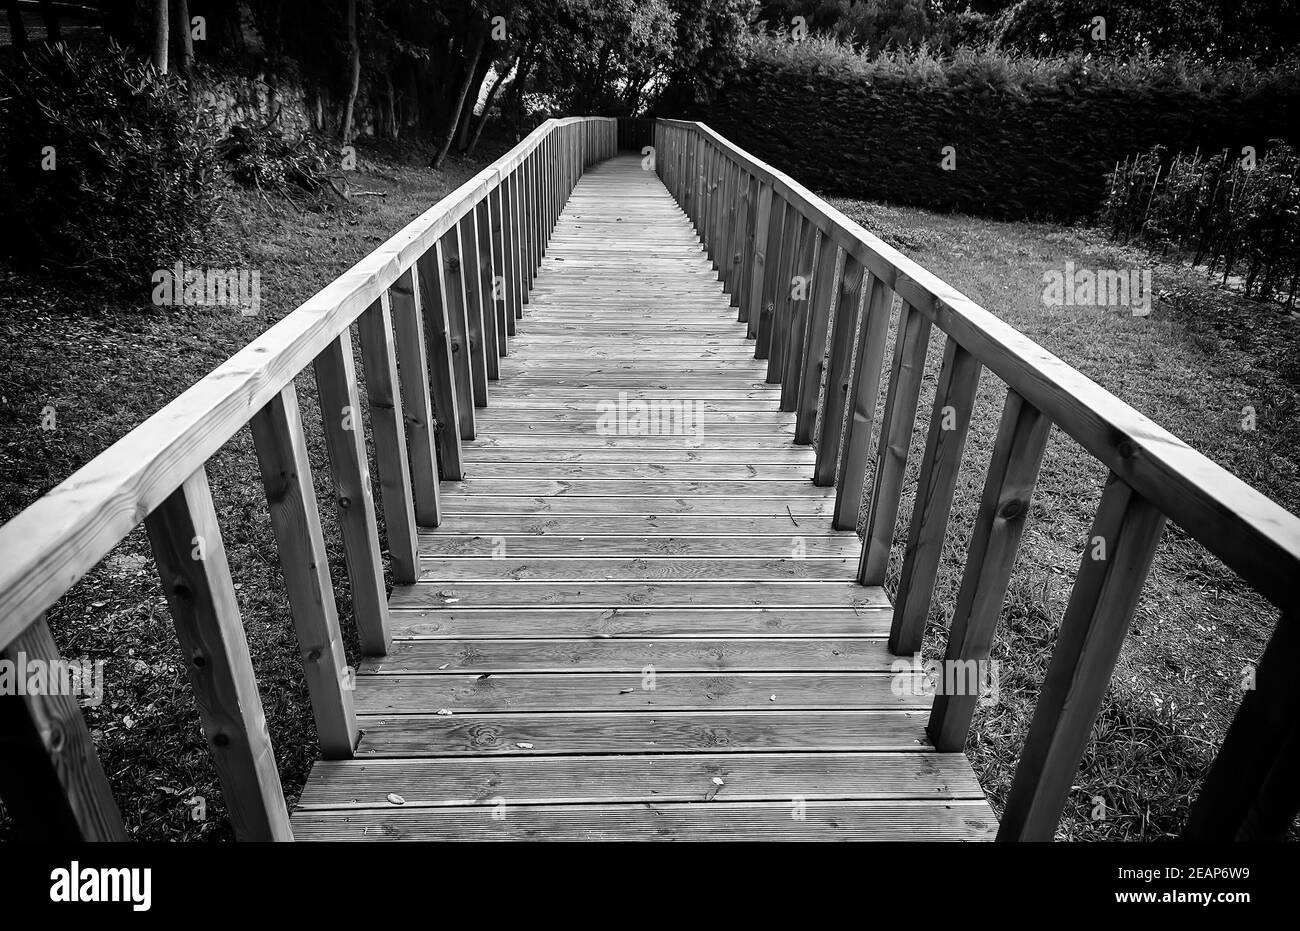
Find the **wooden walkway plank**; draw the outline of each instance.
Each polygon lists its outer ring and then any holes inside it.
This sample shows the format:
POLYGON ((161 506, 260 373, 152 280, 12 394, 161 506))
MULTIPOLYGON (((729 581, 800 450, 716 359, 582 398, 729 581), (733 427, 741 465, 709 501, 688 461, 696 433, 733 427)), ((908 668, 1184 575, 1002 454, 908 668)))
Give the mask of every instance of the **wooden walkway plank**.
MULTIPOLYGON (((861 544, 854 532, 832 528, 839 500, 827 476, 841 458, 864 470, 870 425, 851 433, 848 452, 812 441, 828 327, 852 335, 864 304, 871 340, 851 377, 847 350, 832 358, 830 391, 851 380, 874 399, 892 295, 820 229, 713 146, 701 146, 664 170, 688 192, 689 218, 638 156, 613 159, 587 169, 574 186, 530 160, 518 173, 527 221, 521 255, 529 311, 514 328, 487 406, 475 413, 476 437, 459 445, 460 468, 442 490, 440 525, 419 531, 419 581, 399 580, 389 598, 393 641, 388 654, 361 663, 354 693, 362 735, 352 761, 317 763, 293 820, 299 835, 308 839, 497 838, 991 839, 998 825, 963 755, 937 753, 924 732, 933 701, 887 646, 894 612, 882 588, 857 581, 861 544)), ((841 410, 861 419, 865 402, 846 390, 821 429, 838 431, 841 410)))

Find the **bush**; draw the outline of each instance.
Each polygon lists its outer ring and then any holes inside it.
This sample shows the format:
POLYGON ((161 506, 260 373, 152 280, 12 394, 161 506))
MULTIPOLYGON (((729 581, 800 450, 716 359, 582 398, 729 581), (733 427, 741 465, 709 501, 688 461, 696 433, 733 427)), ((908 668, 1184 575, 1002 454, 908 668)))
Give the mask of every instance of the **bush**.
POLYGON ((1300 67, 1293 63, 1265 71, 1240 63, 1211 64, 1181 56, 1099 60, 1077 55, 1039 59, 989 48, 966 48, 944 55, 929 49, 895 50, 873 57, 821 36, 798 42, 762 35, 751 42, 745 67, 710 100, 655 114, 699 120, 813 189, 859 198, 1010 219, 1037 217, 1071 221, 1093 217, 1106 196, 1106 175, 1129 154, 1160 144, 1172 151, 1215 151, 1252 145, 1262 154, 1270 137, 1300 144, 1300 67), (944 157, 950 145, 955 158, 945 171, 944 157))
POLYGON ((230 134, 218 147, 234 180, 244 186, 287 193, 289 188, 295 187, 312 194, 319 193, 327 183, 330 158, 329 150, 313 136, 305 135, 292 141, 266 127, 240 124, 232 127, 230 134))
POLYGON ((214 213, 220 177, 214 152, 214 132, 178 77, 165 76, 113 43, 105 49, 71 48, 58 44, 38 49, 0 76, 0 131, 0 225, 7 233, 0 247, 22 263, 57 268, 61 272, 146 289, 153 271, 190 258, 204 245, 214 213))
POLYGON ((1170 159, 1164 149, 1158 146, 1119 165, 1109 178, 1109 192, 1100 218, 1113 237, 1124 242, 1137 238, 1151 245, 1187 254, 1196 265, 1208 258, 1210 271, 1220 268, 1225 279, 1234 272, 1242 276, 1246 296, 1283 298, 1293 304, 1300 267, 1300 158, 1288 145, 1277 144, 1258 160, 1252 154, 1237 156, 1225 151, 1214 157, 1180 154, 1170 159))

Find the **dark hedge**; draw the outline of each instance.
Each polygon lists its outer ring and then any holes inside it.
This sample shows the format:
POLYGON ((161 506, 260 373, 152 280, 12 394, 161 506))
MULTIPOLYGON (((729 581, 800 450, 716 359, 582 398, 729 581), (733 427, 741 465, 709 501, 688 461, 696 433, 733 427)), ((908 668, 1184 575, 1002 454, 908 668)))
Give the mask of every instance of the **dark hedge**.
POLYGON ((1300 84, 1291 73, 1253 82, 1153 82, 1145 85, 1131 80, 1027 81, 1021 86, 999 85, 958 75, 937 82, 932 73, 867 75, 826 68, 813 61, 774 60, 757 56, 707 104, 694 103, 655 114, 698 119, 811 188, 861 198, 1010 219, 1030 217, 1072 220, 1095 215, 1106 195, 1106 176, 1125 158, 1159 144, 1172 152, 1238 150, 1250 144, 1262 154, 1272 139, 1300 143, 1300 84), (956 170, 941 168, 944 146, 956 147, 956 170))

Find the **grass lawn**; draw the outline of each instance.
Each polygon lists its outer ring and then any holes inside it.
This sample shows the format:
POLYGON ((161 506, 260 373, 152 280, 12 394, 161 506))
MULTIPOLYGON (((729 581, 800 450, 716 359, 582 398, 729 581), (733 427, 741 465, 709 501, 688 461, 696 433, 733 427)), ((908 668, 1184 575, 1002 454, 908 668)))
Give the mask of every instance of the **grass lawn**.
MULTIPOLYGON (((1113 245, 1095 230, 1038 223, 997 222, 831 198, 835 206, 1233 473, 1292 511, 1300 511, 1297 397, 1300 390, 1300 313, 1247 301, 1206 281, 1203 274, 1141 250, 1113 245), (1044 306, 1043 272, 1064 269, 1067 260, 1079 268, 1152 268, 1152 313, 1142 318, 1120 309, 1044 306), (1255 410, 1255 430, 1243 430, 1243 409, 1255 410)), ((1240 699, 1244 668, 1258 661, 1278 613, 1179 527, 1169 524, 1058 830, 1058 837, 1074 840, 1154 840, 1175 836, 1240 699)), ((1053 428, 992 654, 1000 664, 1000 701, 977 712, 966 749, 997 810, 1005 802, 1107 471, 1070 438, 1053 428)), ((941 657, 1004 396, 1005 385, 984 373, 957 489, 924 648, 926 657, 941 657)), ((934 329, 889 578, 891 593, 896 587, 944 338, 934 329)))
MULTIPOLYGON (((346 204, 334 195, 313 205, 240 191, 225 201, 212 255, 192 267, 245 267, 261 271, 261 312, 244 318, 237 308, 153 307, 147 299, 112 298, 49 279, 37 282, 0 267, 0 521, 8 520, 128 432, 501 153, 486 141, 476 160, 431 173, 414 152, 409 164, 362 150, 360 171, 347 173, 352 190, 385 191, 387 196, 364 196, 346 204), (42 430, 42 412, 53 410, 55 430, 42 430)), ((144 530, 138 528, 52 608, 47 619, 64 656, 105 660, 103 703, 84 710, 131 837, 140 840, 232 839, 223 803, 144 530)), ((316 756, 315 733, 250 431, 245 426, 207 466, 286 798, 293 803, 316 756)), ((340 539, 326 488, 329 474, 310 369, 296 380, 350 663, 357 661, 356 640, 340 539)))

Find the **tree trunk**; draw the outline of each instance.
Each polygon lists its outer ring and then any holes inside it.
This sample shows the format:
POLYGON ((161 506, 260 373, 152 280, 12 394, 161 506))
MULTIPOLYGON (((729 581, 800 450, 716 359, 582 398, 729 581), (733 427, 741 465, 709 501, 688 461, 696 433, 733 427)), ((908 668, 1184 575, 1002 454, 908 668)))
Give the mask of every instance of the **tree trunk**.
POLYGON ((341 137, 344 144, 350 142, 353 132, 355 102, 359 91, 360 69, 360 47, 357 34, 356 17, 356 0, 347 0, 347 19, 349 50, 349 63, 350 83, 344 111, 341 137))
POLYGON ((475 150, 484 127, 489 120, 493 102, 512 71, 518 62, 518 56, 510 62, 502 73, 500 77, 489 90, 481 116, 466 150, 467 155, 472 155, 475 150))
POLYGON ((46 43, 52 43, 59 41, 61 37, 58 15, 51 0, 40 0, 40 8, 46 35, 46 43))
POLYGON ((162 74, 168 74, 168 64, 169 4, 168 0, 155 0, 154 45, 152 59, 154 67, 162 74))
POLYGON ((486 33, 480 29, 476 37, 473 50, 451 119, 445 142, 430 166, 435 170, 439 168, 446 157, 455 138, 455 132, 458 125, 486 38, 486 33))
POLYGON ((188 6, 188 0, 174 0, 175 26, 178 47, 180 55, 179 68, 180 72, 188 78, 191 77, 194 51, 193 42, 191 32, 191 19, 188 6))
POLYGON ((28 47, 28 39, 26 31, 18 5, 18 0, 7 0, 6 4, 7 16, 14 50, 19 54, 23 53, 28 47))
POLYGON ((395 88, 390 72, 386 71, 385 76, 386 80, 389 133, 391 139, 395 141, 399 138, 400 130, 397 113, 395 88))
POLYGON ((458 152, 464 152, 467 147, 470 128, 474 121, 474 112, 480 90, 487 75, 492 69, 493 62, 490 55, 480 57, 480 65, 474 70, 470 85, 471 97, 467 97, 467 105, 464 110, 460 124, 456 146, 458 152))

